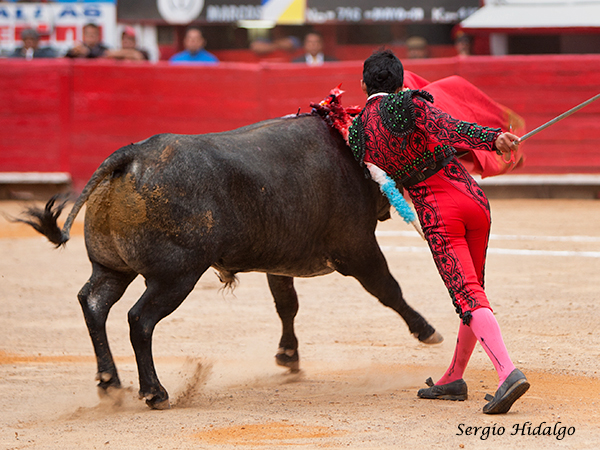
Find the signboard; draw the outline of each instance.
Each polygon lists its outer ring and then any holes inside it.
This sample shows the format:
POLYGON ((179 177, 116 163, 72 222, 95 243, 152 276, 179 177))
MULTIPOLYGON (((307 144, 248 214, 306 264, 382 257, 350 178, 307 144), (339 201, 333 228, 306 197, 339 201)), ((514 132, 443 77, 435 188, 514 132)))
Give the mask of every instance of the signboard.
POLYGON ((193 22, 216 23, 234 23, 241 20, 270 20, 280 23, 327 23, 352 22, 356 23, 387 22, 438 23, 457 23, 465 19, 480 7, 480 0, 386 0, 176 0, 130 0, 117 2, 117 14, 119 21, 139 22, 148 21, 156 23, 170 23, 185 24, 193 22))
POLYGON ((99 26, 103 43, 110 47, 115 47, 119 39, 116 32, 116 9, 115 4, 108 2, 72 2, 68 3, 0 3, 0 52, 5 55, 21 45, 20 32, 26 28, 35 28, 40 34, 41 46, 51 46, 58 50, 59 54, 63 54, 82 38, 83 26, 88 23, 93 23, 99 26))
POLYGON ((157 23, 187 24, 193 22, 224 23, 234 23, 240 20, 261 20, 262 4, 261 0, 180 0, 176 1, 168 0, 130 0, 128 1, 119 1, 117 5, 117 12, 118 20, 131 22, 150 21, 157 23))
POLYGON ((465 19, 479 8, 481 0, 405 0, 401 2, 394 0, 308 0, 306 15, 306 23, 344 22, 348 23, 365 22, 390 22, 431 23, 457 23, 465 19))

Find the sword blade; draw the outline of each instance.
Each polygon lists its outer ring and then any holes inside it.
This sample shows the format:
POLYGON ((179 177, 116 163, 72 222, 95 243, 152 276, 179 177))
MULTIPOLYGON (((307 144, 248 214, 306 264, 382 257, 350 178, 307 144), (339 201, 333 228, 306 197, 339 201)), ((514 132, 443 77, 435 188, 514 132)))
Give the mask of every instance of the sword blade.
POLYGON ((595 96, 589 99, 569 110, 552 119, 539 127, 527 133, 515 142, 520 144, 529 138, 552 125, 561 120, 571 115, 584 107, 597 100, 600 99, 600 93, 595 96))

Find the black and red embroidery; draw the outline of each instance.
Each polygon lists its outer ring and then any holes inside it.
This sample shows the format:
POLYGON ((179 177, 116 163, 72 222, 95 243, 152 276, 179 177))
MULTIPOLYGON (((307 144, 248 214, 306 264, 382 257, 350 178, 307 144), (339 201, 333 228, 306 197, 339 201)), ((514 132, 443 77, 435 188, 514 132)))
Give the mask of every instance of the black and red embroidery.
POLYGON ((463 192, 467 193, 480 204, 483 209, 486 210, 488 215, 490 214, 490 207, 489 202, 483 191, 466 169, 458 160, 455 159, 450 161, 448 165, 442 169, 444 171, 444 175, 449 179, 456 182, 455 185, 460 188, 463 192))
MULTIPOLYGON (((451 240, 445 233, 444 206, 438 202, 436 196, 426 181, 407 189, 410 195, 419 218, 423 231, 428 243, 437 268, 449 293, 456 312, 465 324, 469 323, 471 316, 469 312, 481 306, 481 298, 477 292, 473 292, 465 275, 458 256, 455 251, 451 240)), ((478 277, 481 281, 482 289, 484 273, 482 269, 478 277)))

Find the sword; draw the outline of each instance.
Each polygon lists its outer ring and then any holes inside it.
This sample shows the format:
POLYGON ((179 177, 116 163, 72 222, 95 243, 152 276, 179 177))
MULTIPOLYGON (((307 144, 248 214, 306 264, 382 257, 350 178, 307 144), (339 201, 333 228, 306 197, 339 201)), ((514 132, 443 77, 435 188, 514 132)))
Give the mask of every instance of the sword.
POLYGON ((519 144, 548 127, 569 116, 586 106, 600 98, 600 94, 597 95, 580 104, 552 119, 546 123, 527 133, 514 142, 513 140, 513 145, 519 144))

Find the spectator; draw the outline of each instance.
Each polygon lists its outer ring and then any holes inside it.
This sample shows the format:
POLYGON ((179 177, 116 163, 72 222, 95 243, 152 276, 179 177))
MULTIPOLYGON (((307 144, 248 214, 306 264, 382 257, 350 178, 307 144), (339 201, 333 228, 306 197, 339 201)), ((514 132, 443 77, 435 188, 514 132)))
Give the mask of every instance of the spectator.
POLYGON ((429 56, 429 52, 428 43, 426 39, 420 36, 413 36, 408 38, 406 42, 407 50, 407 58, 411 59, 428 58, 429 56))
POLYGON ((205 49, 206 40, 204 38, 200 29, 191 27, 187 29, 183 43, 185 50, 174 55, 170 58, 170 62, 178 64, 193 64, 197 63, 202 64, 214 64, 218 63, 218 58, 214 55, 205 49))
POLYGON ((136 47, 136 36, 134 28, 130 26, 126 26, 121 36, 121 49, 108 50, 104 53, 104 57, 119 60, 147 61, 149 58, 147 51, 136 47))
POLYGON ((471 40, 469 36, 463 32, 460 32, 455 39, 454 44, 458 56, 469 56, 471 53, 471 40))
POLYGON ((75 58, 98 58, 103 56, 108 49, 101 41, 100 29, 96 24, 88 23, 83 28, 83 41, 78 44, 67 52, 66 57, 75 58))
POLYGON ((304 46, 305 54, 296 58, 291 62, 297 63, 301 63, 303 62, 309 65, 316 66, 321 65, 325 62, 337 61, 337 59, 323 53, 323 40, 321 35, 316 32, 309 32, 304 39, 304 46))
POLYGON ((39 35, 37 31, 31 28, 27 28, 21 31, 21 39, 23 43, 23 46, 16 48, 12 54, 8 57, 15 58, 25 58, 28 60, 35 58, 55 58, 57 55, 57 51, 50 47, 39 47, 39 35))
POLYGON ((255 39, 250 44, 250 48, 254 53, 260 57, 267 55, 276 51, 294 52, 301 47, 301 40, 295 36, 287 35, 287 30, 283 27, 277 26, 270 31, 270 36, 266 36, 255 39))

